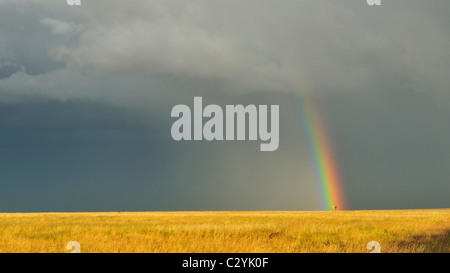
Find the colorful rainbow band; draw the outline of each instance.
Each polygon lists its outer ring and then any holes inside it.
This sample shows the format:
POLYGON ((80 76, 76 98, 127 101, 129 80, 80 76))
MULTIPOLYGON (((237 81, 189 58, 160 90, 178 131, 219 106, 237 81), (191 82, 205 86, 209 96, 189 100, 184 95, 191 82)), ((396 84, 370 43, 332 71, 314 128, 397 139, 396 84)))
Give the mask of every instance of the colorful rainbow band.
POLYGON ((335 209, 342 210, 346 208, 346 206, 340 181, 337 164, 335 160, 334 155, 328 133, 327 133, 324 120, 313 97, 299 97, 300 105, 300 114, 302 122, 302 127, 305 134, 314 170, 319 187, 322 205, 324 210, 333 210, 335 209))

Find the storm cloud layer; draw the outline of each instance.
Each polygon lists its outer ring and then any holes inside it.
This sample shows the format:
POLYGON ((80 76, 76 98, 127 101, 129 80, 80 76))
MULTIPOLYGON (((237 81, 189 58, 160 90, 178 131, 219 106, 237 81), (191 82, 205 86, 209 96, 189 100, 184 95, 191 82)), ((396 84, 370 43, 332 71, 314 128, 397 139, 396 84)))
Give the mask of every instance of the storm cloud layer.
POLYGON ((212 210, 217 209, 254 210, 273 209, 300 210, 321 209, 319 192, 302 126, 298 101, 305 97, 314 97, 323 112, 334 148, 349 209, 413 208, 448 207, 450 198, 450 145, 447 140, 450 133, 450 3, 446 1, 391 0, 378 7, 368 6, 365 1, 339 0, 225 1, 221 0, 121 1, 82 1, 82 5, 70 7, 63 1, 0 0, 0 211, 131 210, 212 210), (205 103, 224 104, 280 104, 280 149, 270 154, 258 152, 254 142, 192 143, 175 143, 170 136, 170 107, 180 103, 192 105, 193 96, 203 96, 205 103))

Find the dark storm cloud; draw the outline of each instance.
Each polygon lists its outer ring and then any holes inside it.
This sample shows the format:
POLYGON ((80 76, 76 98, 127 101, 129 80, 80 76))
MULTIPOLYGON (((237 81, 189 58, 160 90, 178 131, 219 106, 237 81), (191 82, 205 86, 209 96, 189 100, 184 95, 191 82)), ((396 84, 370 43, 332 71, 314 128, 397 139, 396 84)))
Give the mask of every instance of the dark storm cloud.
POLYGON ((325 98, 322 103, 329 119, 330 130, 338 158, 338 162, 348 198, 350 207, 357 207, 363 209, 416 208, 426 208, 447 207, 450 190, 450 170, 446 167, 450 159, 450 144, 447 140, 450 133, 450 127, 447 123, 450 119, 450 114, 446 109, 438 108, 429 96, 412 91, 392 90, 394 91, 381 91, 375 94, 365 94, 349 96, 336 96, 325 98))
MULTIPOLYGON (((28 8, 30 1, 3 1, 5 26, 2 34, 4 46, 0 46, 0 51, 13 57, 6 58, 24 66, 27 73, 37 74, 54 69, 60 65, 66 66, 71 74, 87 74, 94 77, 110 75, 129 75, 147 77, 174 77, 174 81, 181 82, 187 79, 192 89, 197 85, 209 84, 208 89, 238 93, 262 90, 306 93, 373 92, 370 88, 363 88, 384 74, 394 74, 393 82, 400 78, 415 87, 436 97, 438 101, 448 101, 447 88, 449 84, 450 62, 448 55, 450 40, 448 30, 450 23, 444 11, 449 9, 447 2, 435 1, 431 4, 420 1, 391 1, 375 9, 364 2, 324 0, 320 1, 247 1, 169 1, 106 1, 98 0, 73 9, 62 3, 52 4, 48 1, 34 2, 33 8, 28 8), (22 14, 29 16, 22 20, 22 14)), ((151 100, 147 95, 153 91, 131 93, 140 100, 151 100)), ((106 99, 121 101, 124 91, 108 95, 106 99)), ((48 80, 37 92, 46 92, 49 84, 48 80)), ((173 91, 172 86, 160 86, 162 91, 173 91)), ((64 83, 61 79, 52 79, 64 83)))
POLYGON ((0 62, 0 79, 7 78, 11 76, 13 74, 19 71, 23 70, 22 66, 16 63, 13 63, 9 61, 3 61, 5 62, 0 62))
POLYGON ((91 101, 73 100, 63 101, 42 98, 30 100, 17 104, 0 104, 0 131, 17 130, 28 130, 45 132, 64 131, 70 131, 98 129, 129 131, 151 131, 156 133, 162 131, 154 120, 145 117, 141 114, 133 112, 128 109, 123 109, 100 103, 91 101))
MULTIPOLYGON (((214 210, 273 209, 287 210, 297 207, 304 209, 315 209, 318 205, 315 186, 313 182, 308 160, 298 156, 306 152, 299 135, 299 126, 290 97, 259 94, 236 98, 222 95, 210 96, 204 103, 278 103, 285 109, 281 114, 280 122, 286 133, 281 136, 282 145, 276 153, 260 154, 257 142, 229 142, 215 143, 199 142, 185 143, 172 141, 170 135, 170 122, 163 122, 147 130, 143 123, 135 128, 130 128, 137 120, 122 123, 124 113, 119 114, 114 110, 100 105, 78 102, 57 103, 35 102, 25 105, 3 106, 0 111, 4 117, 0 138, 0 179, 3 183, 0 202, 3 211, 108 210, 187 210, 210 209, 214 210), (106 122, 103 112, 108 113, 111 120, 106 122), (160 132, 155 134, 157 128, 160 132)), ((193 104, 187 98, 185 104, 193 104)))
POLYGON ((39 22, 41 15, 46 10, 39 7, 39 5, 26 8, 19 3, 1 4, 0 13, 0 40, 0 79, 8 77, 14 73, 19 71, 23 71, 30 75, 38 75, 46 73, 53 70, 59 69, 64 67, 64 63, 55 59, 50 56, 50 50, 52 45, 60 39, 56 38, 45 25, 39 22))
POLYGON ((450 18, 450 1, 387 0, 379 7, 370 7, 363 1, 344 0, 260 1, 140 1, 84 1, 80 7, 69 7, 62 1, 0 0, 0 184, 0 210, 127 210, 178 209, 319 209, 319 194, 302 128, 298 101, 303 96, 315 96, 324 114, 336 152, 350 208, 415 208, 449 206, 448 146, 450 102, 450 18), (206 103, 225 104, 280 104, 280 149, 272 153, 260 153, 253 142, 191 143, 170 141, 170 108, 179 103, 191 105, 194 94, 203 96, 206 103))

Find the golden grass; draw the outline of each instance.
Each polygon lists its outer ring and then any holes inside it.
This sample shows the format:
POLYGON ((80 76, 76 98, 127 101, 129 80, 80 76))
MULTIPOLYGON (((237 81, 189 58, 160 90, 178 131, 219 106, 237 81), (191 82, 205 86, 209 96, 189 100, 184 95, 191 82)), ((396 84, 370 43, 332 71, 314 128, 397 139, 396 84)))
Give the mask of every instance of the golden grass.
POLYGON ((65 248, 69 241, 78 241, 81 246, 81 252, 138 252, 144 253, 161 252, 182 252, 186 253, 221 252, 370 252, 365 248, 369 241, 378 241, 381 245, 381 252, 450 252, 450 209, 430 210, 355 211, 319 212, 129 212, 89 213, 10 213, 0 214, 0 252, 70 252, 65 248))

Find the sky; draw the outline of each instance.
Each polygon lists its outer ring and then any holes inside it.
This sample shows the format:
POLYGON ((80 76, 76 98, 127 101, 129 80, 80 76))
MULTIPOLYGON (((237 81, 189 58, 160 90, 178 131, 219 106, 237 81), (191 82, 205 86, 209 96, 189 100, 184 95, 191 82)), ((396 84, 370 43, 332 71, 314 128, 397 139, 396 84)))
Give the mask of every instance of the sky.
POLYGON ((348 209, 409 209, 450 207, 450 2, 446 0, 382 0, 382 6, 368 6, 365 1, 343 0, 247 0, 172 0, 168 1, 144 0, 82 0, 82 6, 68 6, 65 1, 45 0, 0 0, 0 212, 68 211, 247 210, 323 210, 301 115, 300 102, 307 98, 313 98, 325 122, 334 153, 348 209), (280 143, 277 151, 261 153, 258 141, 173 141, 170 132, 174 120, 170 115, 172 107, 179 104, 193 105, 193 96, 202 96, 204 104, 280 105, 280 143))

